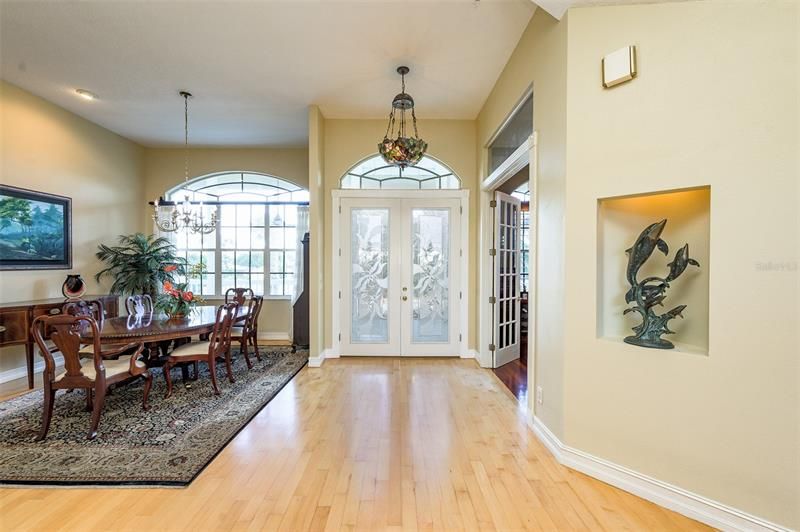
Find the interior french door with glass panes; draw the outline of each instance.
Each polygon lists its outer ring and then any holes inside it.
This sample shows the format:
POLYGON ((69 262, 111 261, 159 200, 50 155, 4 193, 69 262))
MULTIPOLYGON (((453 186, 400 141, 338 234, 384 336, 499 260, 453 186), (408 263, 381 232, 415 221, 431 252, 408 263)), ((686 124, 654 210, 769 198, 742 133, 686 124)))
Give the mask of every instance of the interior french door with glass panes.
POLYGON ((340 266, 341 280, 340 303, 341 355, 457 355, 459 351, 459 269, 460 201, 456 199, 411 199, 343 198, 341 202, 340 266))
POLYGON ((520 357, 520 232, 521 204, 520 200, 504 193, 496 192, 494 211, 495 215, 494 228, 494 312, 493 367, 499 367, 520 357))

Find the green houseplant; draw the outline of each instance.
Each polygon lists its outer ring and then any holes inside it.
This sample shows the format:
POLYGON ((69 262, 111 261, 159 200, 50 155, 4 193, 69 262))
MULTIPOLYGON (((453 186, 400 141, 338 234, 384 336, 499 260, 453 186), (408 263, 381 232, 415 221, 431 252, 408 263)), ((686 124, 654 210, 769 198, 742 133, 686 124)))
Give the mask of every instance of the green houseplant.
POLYGON ((175 246, 165 238, 137 233, 129 235, 120 235, 118 246, 108 246, 101 244, 96 255, 106 266, 94 276, 97 281, 104 277, 109 277, 113 280, 110 290, 113 294, 131 295, 136 294, 148 294, 155 300, 160 289, 166 282, 175 283, 177 276, 185 276, 187 268, 186 259, 178 256, 175 246))

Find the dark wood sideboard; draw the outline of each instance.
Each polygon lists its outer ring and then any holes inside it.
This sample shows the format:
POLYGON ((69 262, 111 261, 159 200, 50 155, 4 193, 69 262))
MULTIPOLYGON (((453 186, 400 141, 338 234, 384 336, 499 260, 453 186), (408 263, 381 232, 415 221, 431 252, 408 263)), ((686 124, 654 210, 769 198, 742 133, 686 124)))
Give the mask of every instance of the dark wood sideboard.
MULTIPOLYGON (((0 347, 15 345, 25 345, 28 383, 28 388, 33 388, 34 380, 34 342, 31 332, 31 325, 34 319, 41 315, 52 315, 60 313, 66 300, 62 297, 47 299, 4 303, 0 303, 0 347)), ((92 295, 83 297, 84 300, 98 300, 102 303, 104 311, 104 317, 108 318, 118 316, 118 295, 92 295)))
POLYGON ((309 348, 310 338, 309 309, 309 294, 310 290, 309 281, 309 268, 310 264, 309 255, 310 234, 306 233, 302 241, 303 247, 303 291, 294 303, 293 310, 293 345, 294 349, 301 348, 309 348))

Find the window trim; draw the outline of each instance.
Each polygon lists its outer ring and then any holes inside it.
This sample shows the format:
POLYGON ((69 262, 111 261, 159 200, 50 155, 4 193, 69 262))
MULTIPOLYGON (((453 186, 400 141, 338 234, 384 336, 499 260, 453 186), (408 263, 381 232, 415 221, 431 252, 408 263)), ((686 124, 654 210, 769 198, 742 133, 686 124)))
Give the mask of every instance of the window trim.
MULTIPOLYGON (((200 294, 205 300, 223 300, 225 296, 222 290, 222 275, 231 273, 222 271, 222 251, 235 251, 262 252, 264 257, 263 272, 263 298, 269 300, 292 300, 292 293, 271 294, 271 286, 270 251, 278 251, 278 248, 270 248, 270 212, 272 206, 309 206, 309 201, 270 201, 269 196, 263 195, 263 201, 224 201, 224 195, 215 195, 202 191, 215 186, 236 183, 242 184, 242 193, 248 193, 244 188, 248 184, 257 187, 261 186, 277 191, 272 196, 309 191, 291 181, 273 175, 260 172, 238 170, 212 173, 197 177, 189 181, 189 188, 184 182, 168 189, 164 194, 167 199, 161 199, 159 204, 165 206, 175 205, 184 203, 176 197, 187 191, 192 198, 192 192, 202 193, 206 196, 217 196, 218 201, 201 201, 208 213, 211 207, 216 211, 218 223, 215 232, 214 248, 204 248, 202 239, 199 248, 181 248, 175 243, 179 255, 187 257, 189 253, 199 253, 202 261, 203 253, 214 253, 214 271, 205 275, 213 275, 215 292, 221 292, 212 294, 202 294, 202 277, 200 281, 200 294), (222 248, 222 206, 237 205, 261 206, 264 210, 264 248, 222 248), (192 184, 201 184, 204 180, 228 175, 237 177, 238 181, 219 183, 206 186, 192 187, 192 184), (246 181, 246 175, 260 176, 276 180, 276 184, 268 184, 246 181)), ((234 225, 225 227, 241 228, 248 227, 252 234, 253 225, 243 226, 234 225)), ((294 229, 297 234, 297 225, 289 226, 283 225, 282 230, 294 229)), ((296 276, 298 272, 286 272, 284 263, 284 284, 286 275, 296 276)), ((284 254, 288 251, 296 251, 294 247, 290 248, 283 247, 284 254)), ((199 205, 201 200, 190 200, 191 205, 199 205)), ((187 247, 189 243, 188 235, 184 235, 187 247)), ((254 273, 248 270, 248 277, 254 273)))
POLYGON ((463 190, 463 181, 455 171, 442 161, 435 157, 428 154, 424 155, 423 159, 429 159, 447 171, 440 174, 422 166, 413 166, 412 168, 430 174, 421 178, 403 176, 404 169, 398 167, 398 174, 381 178, 372 176, 368 174, 387 169, 396 168, 392 165, 384 164, 373 168, 364 173, 357 173, 353 171, 362 164, 375 159, 382 160, 380 154, 375 153, 361 159, 345 171, 339 180, 339 189, 344 190, 463 190), (402 188, 383 187, 383 182, 402 181, 412 181, 418 184, 418 188, 400 187, 402 188), (441 180, 450 177, 456 178, 458 184, 457 188, 441 188, 441 180), (359 187, 343 187, 343 181, 351 176, 359 179, 359 187), (439 188, 423 188, 421 184, 439 179, 439 188), (377 183, 378 187, 363 187, 363 180, 368 180, 377 183))

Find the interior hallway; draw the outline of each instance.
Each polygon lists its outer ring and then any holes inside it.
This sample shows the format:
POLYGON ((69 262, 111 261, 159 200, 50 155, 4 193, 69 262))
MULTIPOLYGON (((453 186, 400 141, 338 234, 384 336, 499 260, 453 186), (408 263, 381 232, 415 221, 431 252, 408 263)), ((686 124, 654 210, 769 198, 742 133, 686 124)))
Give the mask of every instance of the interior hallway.
POLYGON ((473 360, 433 359, 352 358, 328 360, 322 369, 304 369, 236 437, 187 489, 5 489, 0 492, 0 528, 7 530, 52 530, 62 528, 89 530, 335 530, 345 528, 364 530, 465 529, 700 530, 703 525, 557 464, 526 426, 524 410, 491 371, 480 369, 473 360))

